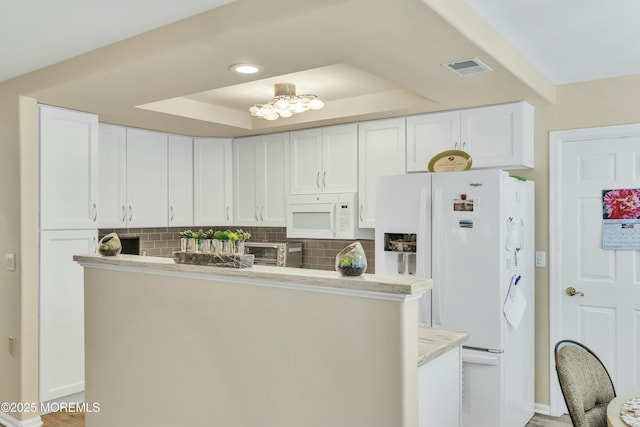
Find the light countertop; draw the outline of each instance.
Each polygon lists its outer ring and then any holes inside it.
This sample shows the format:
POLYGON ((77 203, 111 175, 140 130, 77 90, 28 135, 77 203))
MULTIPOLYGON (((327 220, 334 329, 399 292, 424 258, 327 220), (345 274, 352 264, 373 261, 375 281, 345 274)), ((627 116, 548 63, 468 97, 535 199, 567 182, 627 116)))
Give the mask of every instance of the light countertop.
POLYGON ((98 254, 74 255, 74 260, 84 266, 121 268, 162 272, 213 275, 231 278, 275 281, 282 283, 343 289, 348 290, 410 296, 421 294, 432 288, 432 280, 424 278, 387 276, 366 273, 360 276, 354 277, 343 276, 335 271, 265 266, 257 265, 247 268, 236 268, 205 266, 184 264, 176 264, 172 258, 130 255, 104 256, 98 254))
POLYGON ((467 332, 433 328, 425 327, 419 327, 418 362, 418 367, 434 359, 468 340, 469 336, 467 332))

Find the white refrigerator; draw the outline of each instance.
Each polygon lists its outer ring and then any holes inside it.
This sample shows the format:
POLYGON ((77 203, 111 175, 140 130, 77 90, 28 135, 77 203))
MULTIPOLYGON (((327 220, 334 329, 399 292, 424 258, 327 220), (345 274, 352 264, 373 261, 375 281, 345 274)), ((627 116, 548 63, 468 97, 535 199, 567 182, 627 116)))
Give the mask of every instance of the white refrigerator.
POLYGON ((413 275, 433 278, 433 290, 420 303, 420 321, 423 326, 468 331, 471 337, 463 346, 462 424, 466 427, 523 427, 534 414, 534 182, 512 177, 500 170, 475 170, 463 172, 420 173, 380 177, 377 183, 376 240, 376 273, 388 275, 413 275))

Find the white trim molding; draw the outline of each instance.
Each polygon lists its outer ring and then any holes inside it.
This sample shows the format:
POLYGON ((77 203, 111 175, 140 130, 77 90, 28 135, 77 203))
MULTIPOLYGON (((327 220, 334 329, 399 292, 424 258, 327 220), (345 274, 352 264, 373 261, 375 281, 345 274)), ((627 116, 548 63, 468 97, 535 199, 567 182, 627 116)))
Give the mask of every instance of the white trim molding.
POLYGON ((42 427, 43 423, 39 415, 25 420, 18 420, 12 417, 4 412, 0 412, 0 423, 7 427, 42 427))

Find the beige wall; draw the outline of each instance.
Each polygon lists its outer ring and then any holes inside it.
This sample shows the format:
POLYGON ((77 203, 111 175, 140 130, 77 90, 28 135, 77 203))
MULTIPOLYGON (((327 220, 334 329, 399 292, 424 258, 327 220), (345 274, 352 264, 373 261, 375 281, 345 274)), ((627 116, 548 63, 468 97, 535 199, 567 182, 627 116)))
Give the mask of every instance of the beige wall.
MULTIPOLYGON (((569 85, 559 86, 556 105, 536 108, 535 141, 535 169, 527 171, 516 172, 536 181, 536 250, 549 252, 549 152, 548 141, 550 131, 636 123, 640 123, 640 76, 631 76, 569 85)), ((549 279, 548 268, 536 270, 536 403, 549 404, 549 371, 555 367, 549 365, 549 279)))
POLYGON ((100 404, 100 412, 86 413, 87 423, 95 427, 119 425, 125 418, 129 425, 175 426, 184 425, 248 426, 255 425, 324 427, 346 425, 354 427, 418 426, 418 345, 417 300, 402 302, 263 286, 279 282, 233 279, 211 275, 179 274, 165 275, 89 267, 85 269, 86 379, 86 402, 100 404))

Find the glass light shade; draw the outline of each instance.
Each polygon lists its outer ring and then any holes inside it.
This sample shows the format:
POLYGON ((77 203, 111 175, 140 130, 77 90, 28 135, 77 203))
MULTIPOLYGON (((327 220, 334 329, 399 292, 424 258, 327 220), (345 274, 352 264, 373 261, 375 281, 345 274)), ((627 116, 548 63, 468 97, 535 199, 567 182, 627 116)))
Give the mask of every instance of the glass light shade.
POLYGON ((248 110, 255 117, 263 118, 267 120, 275 120, 280 117, 285 118, 290 117, 294 114, 302 113, 311 109, 317 110, 324 107, 324 103, 315 95, 308 94, 304 95, 296 96, 295 91, 295 85, 288 83, 279 83, 275 85, 274 98, 270 102, 263 104, 256 104, 248 110))
POLYGON ((320 109, 324 107, 324 103, 320 100, 321 99, 315 98, 309 104, 310 109, 316 110, 320 109))
POLYGON ((275 102, 274 107, 280 109, 280 110, 284 110, 288 109, 290 104, 288 99, 279 99, 279 100, 275 102))

